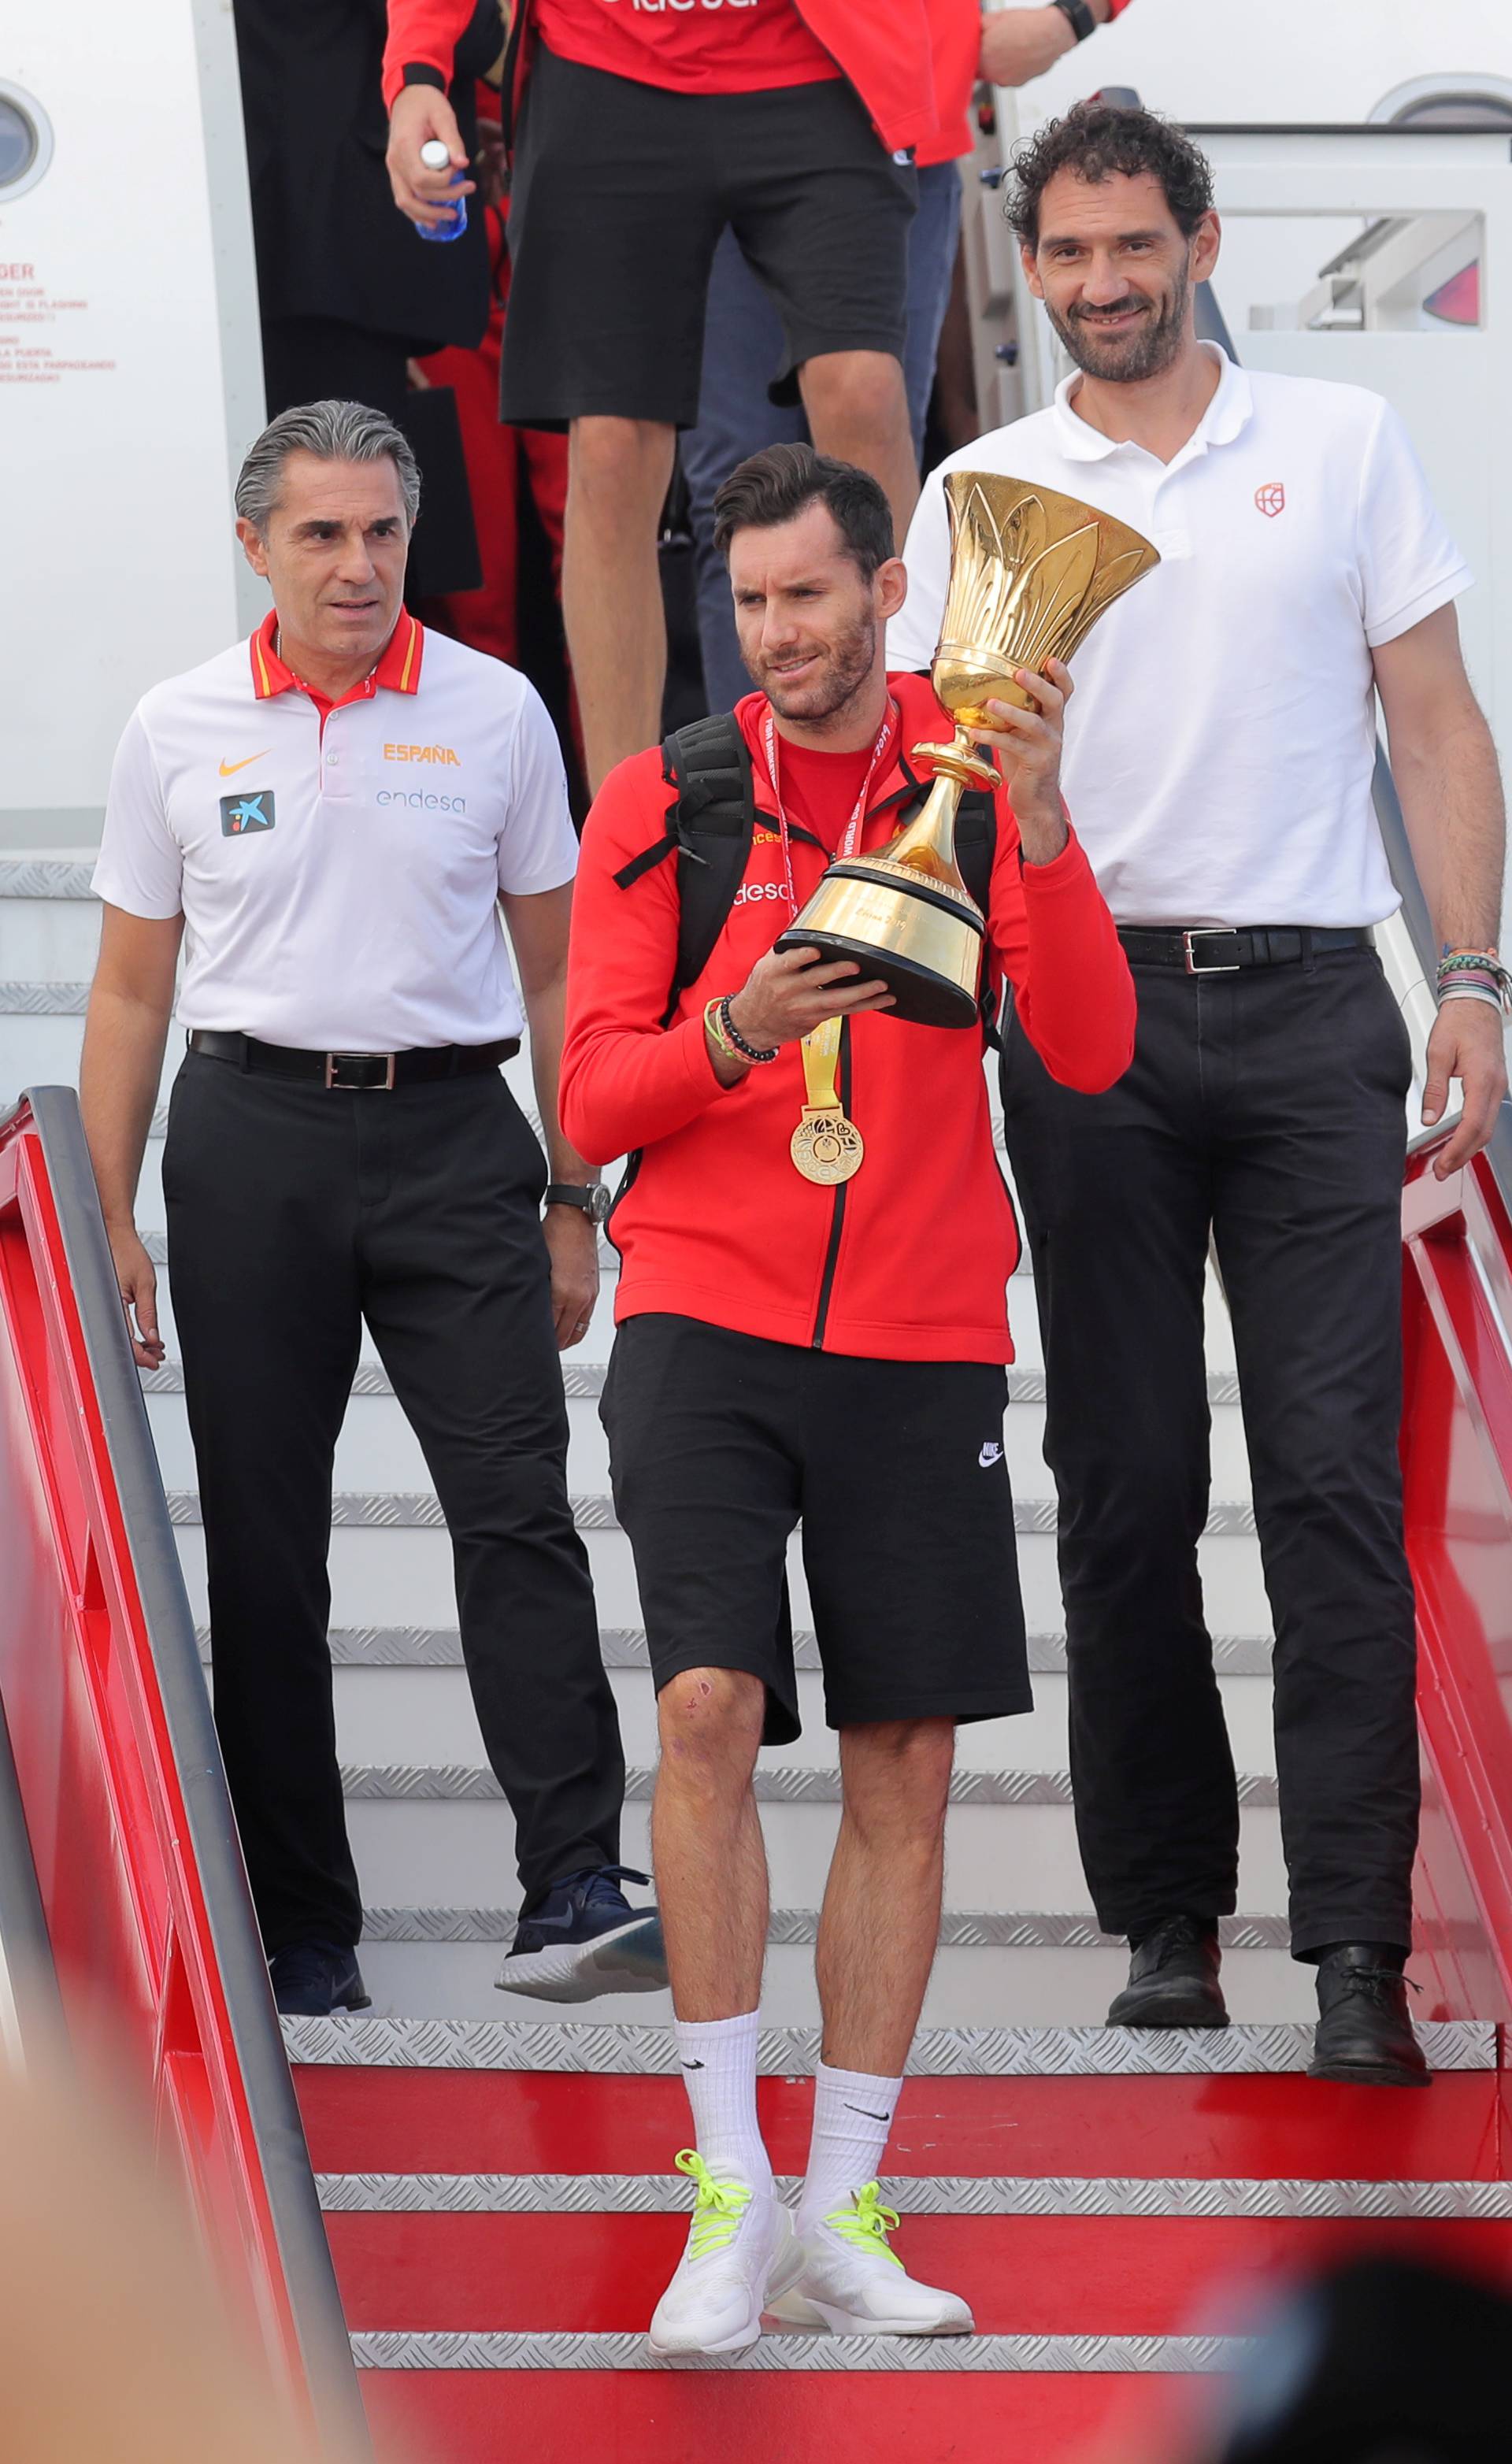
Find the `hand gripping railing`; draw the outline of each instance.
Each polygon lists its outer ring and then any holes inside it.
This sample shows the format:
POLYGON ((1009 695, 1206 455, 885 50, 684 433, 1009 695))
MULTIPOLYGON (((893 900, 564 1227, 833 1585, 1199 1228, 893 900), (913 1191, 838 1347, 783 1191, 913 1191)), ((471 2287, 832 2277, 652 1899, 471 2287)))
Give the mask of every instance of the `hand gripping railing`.
POLYGON ((66 2016, 108 2032, 111 2056, 150 2092, 160 2146, 185 2178, 208 2252, 236 2306, 251 2319, 285 2394, 351 2454, 366 2452, 366 2433, 340 2306, 245 1875, 171 1529, 74 1091, 32 1089, 0 1126, 0 1699, 12 1745, 19 1800, 66 2016))

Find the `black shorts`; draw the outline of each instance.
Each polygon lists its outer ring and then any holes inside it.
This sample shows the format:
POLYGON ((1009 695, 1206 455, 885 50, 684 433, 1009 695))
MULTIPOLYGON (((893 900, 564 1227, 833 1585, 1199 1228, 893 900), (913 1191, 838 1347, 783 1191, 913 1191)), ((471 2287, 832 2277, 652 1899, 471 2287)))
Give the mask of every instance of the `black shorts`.
POLYGON ((785 1572, 786 1543, 799 1523, 831 1727, 924 1717, 974 1721, 1032 1708, 1010 1485, 1002 1441, 1006 1377, 999 1366, 857 1359, 748 1336, 683 1317, 643 1314, 618 1329, 602 1406, 618 1516, 631 1542, 655 1687, 695 1665, 747 1670, 768 1686, 765 1743, 789 1744, 800 1731, 785 1572))
POLYGON ((501 418, 515 424, 552 429, 583 415, 612 415, 688 428, 697 421, 706 299, 715 245, 728 224, 772 298, 783 324, 787 356, 774 382, 821 353, 866 349, 902 356, 909 230, 916 200, 915 172, 884 149, 854 89, 844 79, 724 97, 669 92, 564 60, 537 46, 525 92, 515 151, 509 230, 512 274, 502 356, 501 418))

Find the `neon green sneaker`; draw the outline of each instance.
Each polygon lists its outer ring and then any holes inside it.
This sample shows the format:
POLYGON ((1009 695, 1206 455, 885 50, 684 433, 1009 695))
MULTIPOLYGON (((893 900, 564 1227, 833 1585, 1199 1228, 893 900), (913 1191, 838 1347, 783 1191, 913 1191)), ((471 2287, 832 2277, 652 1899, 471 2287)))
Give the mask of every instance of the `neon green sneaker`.
POLYGON ((772 2297, 791 2285, 802 2265, 789 2211, 769 2186, 759 2189, 721 2168, 712 2168, 692 2149, 683 2149, 674 2160, 678 2170, 693 2179, 697 2191, 688 2243, 679 2266, 656 2308, 649 2330, 649 2348, 654 2358, 668 2359, 742 2351, 757 2341, 762 2312, 772 2297))
POLYGON ((774 2295, 766 2306, 787 2325, 851 2335, 948 2336, 974 2333, 973 2313, 958 2296, 912 2280, 887 2239, 900 2221, 898 2213, 881 2203, 880 2185, 873 2180, 855 2192, 847 2204, 832 2211, 799 2243, 803 2270, 787 2292, 774 2295))

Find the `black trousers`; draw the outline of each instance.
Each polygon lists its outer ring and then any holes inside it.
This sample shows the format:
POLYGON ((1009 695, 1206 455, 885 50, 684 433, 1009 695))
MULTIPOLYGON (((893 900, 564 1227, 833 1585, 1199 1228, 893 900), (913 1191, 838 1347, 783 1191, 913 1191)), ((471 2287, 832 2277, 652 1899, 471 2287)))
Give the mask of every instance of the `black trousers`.
POLYGON ((1410 1064, 1406 1032, 1373 951, 1362 949, 1205 978, 1142 965, 1135 1061, 1115 1089, 1090 1098, 1057 1087, 1013 1023, 1002 1061, 1008 1147, 1032 1242, 1047 1375, 1047 1456, 1057 1482, 1069 1672, 1071 1769, 1083 1861, 1104 1929, 1128 1934, 1177 1910, 1216 1915, 1236 1908, 1238 1808, 1197 1566, 1211 1484, 1203 1333, 1203 1277, 1211 1234, 1231 1310, 1259 1535, 1273 1618, 1276 1745, 1294 1953, 1304 1958, 1336 1939, 1408 1945, 1418 1802, 1413 1592, 1403 1551, 1397 1439, 1400 1415, 1400 1199, 1410 1064))
POLYGON ((333 1090, 250 1074, 191 1053, 174 1084, 164 1165, 171 1293, 200 1485, 208 1558, 216 1723, 267 1949, 301 1939, 357 1943, 362 1904, 347 1837, 335 1742, 327 1572, 334 1460, 365 1320, 430 1470, 451 1536, 463 1652, 486 1750, 515 1816, 519 1871, 528 1904, 565 1871, 617 1861, 624 1771, 615 1704, 602 1662, 588 1566, 565 1488, 566 1418, 538 1211, 546 1166, 536 1137, 496 1072, 384 1092, 333 1090))

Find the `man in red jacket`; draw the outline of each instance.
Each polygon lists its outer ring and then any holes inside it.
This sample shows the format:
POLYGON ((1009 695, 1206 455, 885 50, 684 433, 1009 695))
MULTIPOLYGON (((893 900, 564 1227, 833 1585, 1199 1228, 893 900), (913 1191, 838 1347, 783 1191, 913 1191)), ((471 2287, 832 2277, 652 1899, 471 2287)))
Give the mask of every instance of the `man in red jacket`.
MULTIPOLYGON (((747 662, 758 688, 735 711, 755 782, 755 819, 742 880, 706 962, 668 1008, 681 920, 677 866, 645 859, 669 841, 668 787, 655 751, 620 765, 586 823, 575 905, 560 1103, 565 1133, 591 1157, 635 1156, 610 1221, 622 1258, 616 1343, 603 1405, 618 1516, 630 1536, 658 1699, 662 1751, 652 1828, 681 2062, 698 2140, 677 2162, 698 2186, 690 2245, 651 2323, 659 2355, 742 2350, 768 2307, 789 2322, 856 2333, 965 2334, 971 2314, 956 2297, 912 2281, 889 2249, 876 2182, 938 1934, 944 1822, 955 1725, 1030 1707, 1010 1488, 1002 1443, 1007 1285, 1019 1249, 1013 1211, 995 1155, 979 1035, 905 1024, 857 967, 772 948, 837 850, 885 845, 915 782, 909 749, 950 729, 926 679, 886 673, 883 627, 907 592, 885 495, 866 473, 789 444, 750 458, 726 484, 717 509, 747 662), (811 2160, 794 2233, 756 2126, 755 2092, 768 1879, 751 1778, 757 1749, 800 1732, 785 1577, 786 1545, 800 1520, 829 1724, 839 1729, 844 1809, 816 1962, 823 2023, 811 2160), (815 1111, 842 1134, 848 1177, 805 1174, 803 1126, 815 1111)), ((1134 1005, 1129 968, 1058 793, 1065 669, 1020 678, 1038 711, 993 706, 1012 803, 998 791, 987 918, 991 971, 1011 982, 1017 1023, 1060 1080, 1092 1091, 1116 1081, 1131 1055, 1134 1005)))
MULTIPOLYGON (((784 374, 795 373, 815 441, 866 466, 885 486, 900 537, 918 491, 902 367, 909 231, 917 194, 910 149, 934 128, 933 83, 924 0, 742 0, 742 6, 617 6, 617 0, 520 0, 515 31, 514 274, 502 364, 501 416, 526 428, 566 427, 571 437, 562 598, 591 785, 658 736, 666 662, 656 529, 672 473, 676 430, 696 422, 705 302, 715 246, 729 225, 783 321, 784 374)), ((390 0, 383 90, 391 107, 390 168, 397 203, 418 222, 433 221, 452 172, 426 172, 418 146, 438 132, 467 168, 443 90, 455 40, 473 15, 473 0, 390 0)))

